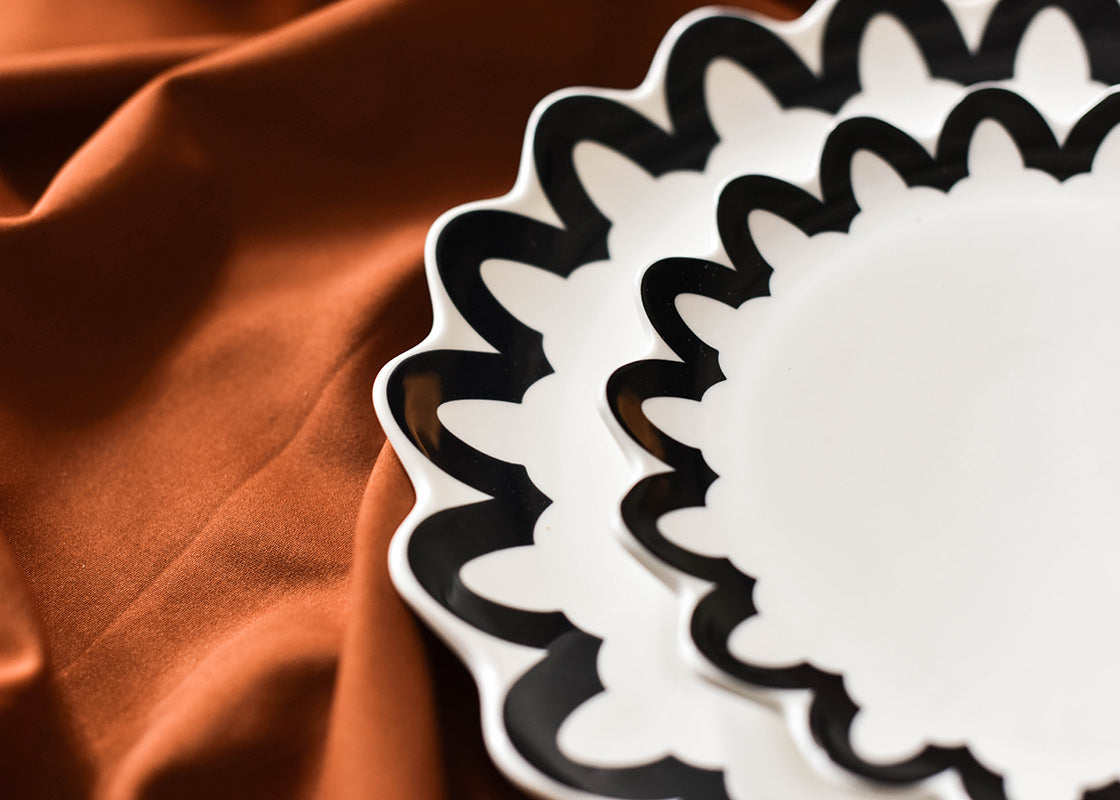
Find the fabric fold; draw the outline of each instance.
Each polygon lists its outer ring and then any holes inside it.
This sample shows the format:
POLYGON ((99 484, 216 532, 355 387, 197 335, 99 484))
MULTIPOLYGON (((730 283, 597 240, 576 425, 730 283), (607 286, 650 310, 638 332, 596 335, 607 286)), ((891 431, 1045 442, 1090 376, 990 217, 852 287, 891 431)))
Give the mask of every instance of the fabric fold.
MULTIPOLYGON (((563 9, 504 0, 467 4, 443 0, 243 0, 231 3, 114 0, 88 8, 59 0, 15 0, 0 21, 0 485, 0 798, 18 800, 306 799, 311 800, 524 798, 484 756, 475 691, 464 669, 406 609, 392 589, 385 562, 389 539, 413 503, 412 491, 374 416, 369 392, 379 368, 423 337, 432 324, 422 254, 427 227, 450 206, 507 191, 515 177, 526 120, 540 97, 568 85, 634 86, 643 76, 662 35, 691 6, 683 0, 566 3, 563 9)), ((790 15, 785 5, 752 6, 790 15)))

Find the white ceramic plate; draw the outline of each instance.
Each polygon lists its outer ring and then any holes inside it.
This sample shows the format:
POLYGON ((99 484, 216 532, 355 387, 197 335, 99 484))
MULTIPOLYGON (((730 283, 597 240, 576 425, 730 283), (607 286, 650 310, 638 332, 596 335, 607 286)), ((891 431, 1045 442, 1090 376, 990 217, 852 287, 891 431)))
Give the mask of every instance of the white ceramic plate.
MULTIPOLYGON (((1039 4, 967 2, 841 0, 820 4, 796 23, 780 24, 729 13, 699 12, 678 23, 659 51, 648 79, 634 92, 572 90, 546 99, 531 118, 519 180, 508 195, 448 212, 430 232, 427 260, 436 321, 430 337, 384 369, 374 390, 379 417, 417 487, 418 503, 394 540, 390 563, 399 591, 465 660, 479 683, 486 740, 498 764, 523 786, 548 797, 827 798, 862 797, 883 787, 836 767, 820 747, 796 702, 764 703, 706 679, 680 635, 681 600, 613 535, 619 504, 635 477, 597 408, 613 370, 649 352, 649 338, 632 291, 645 266, 667 256, 707 256, 717 247, 716 198, 729 177, 759 172, 798 184, 812 180, 826 135, 839 119, 872 113, 921 138, 934 134, 970 84, 1001 80, 1057 119, 1072 116, 1120 78, 1120 10, 1114 2, 1069 2, 1038 11, 1039 4)), ((959 775, 944 770, 903 790, 963 796, 959 775)))
POLYGON ((729 267, 711 260, 670 258, 649 267, 642 284, 643 305, 664 342, 650 358, 618 370, 608 390, 618 421, 674 471, 641 469, 644 478, 624 501, 625 521, 688 603, 693 640, 713 666, 796 707, 834 760, 865 776, 894 783, 954 771, 974 798, 1073 798, 1114 794, 1120 786, 1120 698, 1115 679, 1120 643, 1110 632, 1120 611, 1120 494, 1120 328, 1115 221, 1120 213, 1120 94, 1110 95, 1073 124, 1049 125, 1027 101, 1002 89, 982 89, 962 100, 938 136, 917 140, 876 119, 854 119, 837 126, 824 146, 819 179, 800 187, 762 174, 737 177, 722 192, 717 215, 729 267))

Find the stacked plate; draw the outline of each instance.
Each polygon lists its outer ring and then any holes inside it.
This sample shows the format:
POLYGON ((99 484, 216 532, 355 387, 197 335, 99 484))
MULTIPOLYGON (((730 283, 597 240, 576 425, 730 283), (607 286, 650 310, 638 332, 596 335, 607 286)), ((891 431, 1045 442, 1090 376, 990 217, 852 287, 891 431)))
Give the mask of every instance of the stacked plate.
POLYGON ((385 368, 375 389, 378 414, 417 488, 418 504, 394 539, 390 569, 403 597, 466 661, 481 688, 484 732, 493 757, 514 780, 544 797, 830 800, 882 797, 1041 800, 1120 797, 1120 306, 1120 5, 1114 0, 825 0, 792 24, 723 11, 696 11, 670 31, 645 82, 634 91, 570 90, 548 97, 532 116, 517 184, 507 196, 454 209, 433 226, 426 256, 436 321, 429 338, 385 368))

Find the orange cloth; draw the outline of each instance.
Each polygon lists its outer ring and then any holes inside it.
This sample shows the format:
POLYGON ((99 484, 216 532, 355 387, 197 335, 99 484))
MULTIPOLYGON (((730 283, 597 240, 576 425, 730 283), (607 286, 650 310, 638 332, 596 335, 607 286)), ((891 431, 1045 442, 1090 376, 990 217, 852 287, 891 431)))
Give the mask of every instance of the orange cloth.
MULTIPOLYGON (((439 213, 458 203, 501 193, 512 184, 528 112, 541 96, 570 84, 635 85, 670 23, 694 4, 681 0, 539 2, 428 0, 160 0, 8 0, 0 17, 0 686, 0 798, 131 800, 286 798, 410 800, 520 797, 483 756, 474 688, 463 670, 396 598, 385 569, 388 539, 413 502, 411 488, 374 418, 369 391, 378 368, 425 335, 431 319, 421 262, 425 231, 439 213)), ((755 1, 752 6, 788 17, 797 4, 755 1)))

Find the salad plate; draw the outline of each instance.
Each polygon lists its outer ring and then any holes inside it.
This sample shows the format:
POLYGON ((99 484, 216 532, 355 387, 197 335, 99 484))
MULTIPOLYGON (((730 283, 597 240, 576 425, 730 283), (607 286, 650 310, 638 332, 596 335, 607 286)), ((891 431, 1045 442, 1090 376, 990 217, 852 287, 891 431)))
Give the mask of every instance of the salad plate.
POLYGON ((782 24, 734 11, 701 10, 678 22, 658 51, 647 79, 634 91, 572 89, 545 99, 531 117, 517 183, 505 197, 469 204, 440 217, 429 235, 426 258, 435 322, 426 340, 385 367, 373 390, 378 416, 417 489, 417 504, 394 538, 389 565, 399 592, 465 661, 479 685, 485 737, 492 756, 514 781, 544 797, 711 798, 863 798, 882 793, 966 798, 968 776, 955 768, 884 777, 846 765, 809 719, 812 691, 762 688, 714 663, 683 629, 692 618, 692 598, 680 586, 711 584, 618 530, 619 509, 640 471, 666 470, 657 455, 619 447, 618 424, 601 413, 608 380, 617 368, 649 356, 652 336, 633 292, 645 268, 668 257, 704 258, 728 265, 717 230, 717 205, 727 181, 756 173, 800 187, 813 180, 829 133, 848 118, 875 117, 923 143, 940 131, 953 108, 979 83, 1015 91, 1053 120, 1074 119, 1120 80, 1120 8, 1114 0, 1044 3, 839 0, 819 3, 799 20, 782 24))
POLYGON ((1116 580, 1120 435, 1113 410, 1120 393, 1120 325, 1111 299, 1119 284, 1113 223, 1120 208, 1120 94, 1110 94, 1072 124, 1051 124, 1018 94, 980 88, 957 105, 936 137, 914 138, 879 120, 859 117, 837 125, 823 147, 817 179, 801 186, 758 173, 728 182, 717 204, 724 262, 670 257, 648 268, 640 297, 661 342, 650 357, 617 370, 607 392, 615 417, 642 448, 673 470, 648 470, 622 504, 628 529, 690 601, 690 636, 712 667, 798 707, 814 737, 837 763, 879 782, 907 783, 952 770, 974 799, 1112 797, 1120 788, 1119 702, 1112 671, 1120 644, 1109 632, 1120 601, 1116 580))

